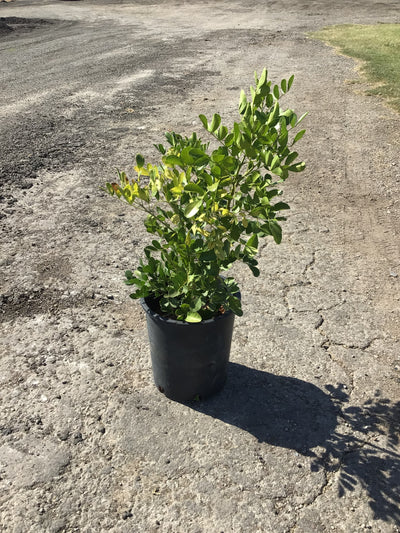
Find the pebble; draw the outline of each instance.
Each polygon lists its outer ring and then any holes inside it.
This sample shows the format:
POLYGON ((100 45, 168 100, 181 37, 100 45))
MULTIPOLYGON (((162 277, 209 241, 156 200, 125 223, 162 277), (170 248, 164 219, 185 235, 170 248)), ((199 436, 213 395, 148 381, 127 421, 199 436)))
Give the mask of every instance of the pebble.
POLYGON ((77 444, 83 441, 83 437, 81 433, 82 432, 78 432, 74 435, 73 442, 75 444, 77 444))
POLYGON ((97 431, 101 433, 102 434, 106 433, 105 432, 105 428, 104 425, 100 424, 98 425, 97 426, 97 431))
POLYGON ((64 430, 60 430, 57 434, 58 438, 62 441, 66 441, 68 439, 69 435, 69 429, 62 429, 64 430))

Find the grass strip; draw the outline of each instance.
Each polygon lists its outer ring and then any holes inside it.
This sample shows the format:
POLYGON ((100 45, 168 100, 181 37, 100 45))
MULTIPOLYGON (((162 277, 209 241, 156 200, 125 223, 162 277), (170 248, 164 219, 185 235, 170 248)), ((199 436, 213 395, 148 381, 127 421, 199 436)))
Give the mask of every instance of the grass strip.
POLYGON ((378 95, 384 98, 390 106, 400 112, 400 24, 356 25, 348 24, 327 27, 319 31, 310 33, 310 37, 318 39, 336 48, 345 55, 361 60, 361 73, 372 86, 366 94, 378 95))

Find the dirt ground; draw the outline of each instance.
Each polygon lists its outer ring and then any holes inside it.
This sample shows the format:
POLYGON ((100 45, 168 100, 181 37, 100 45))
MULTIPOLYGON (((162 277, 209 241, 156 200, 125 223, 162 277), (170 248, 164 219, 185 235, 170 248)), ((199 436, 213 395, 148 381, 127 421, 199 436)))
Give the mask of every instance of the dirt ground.
POLYGON ((111 1, 18 0, 0 3, 0 214, 1 321, 0 362, 0 531, 15 533, 33 532, 308 533, 369 531, 387 533, 400 532, 400 205, 399 115, 378 100, 366 95, 353 62, 306 35, 328 24, 400 22, 398 0, 323 0, 111 1), (300 151, 308 169, 287 181, 283 195, 292 207, 280 247, 268 241, 260 252, 261 277, 256 279, 241 265, 234 270, 243 296, 244 317, 236 320, 228 382, 223 392, 207 401, 184 406, 166 399, 153 386, 144 314, 122 282, 124 270, 135 266, 148 239, 139 215, 100 192, 100 186, 115 175, 115 168, 130 169, 137 151, 151 160, 164 131, 201 132, 198 115, 219 112, 227 124, 235 120, 239 91, 252 83, 253 72, 266 66, 275 81, 295 73, 295 82, 286 102, 299 113, 309 111, 300 151))

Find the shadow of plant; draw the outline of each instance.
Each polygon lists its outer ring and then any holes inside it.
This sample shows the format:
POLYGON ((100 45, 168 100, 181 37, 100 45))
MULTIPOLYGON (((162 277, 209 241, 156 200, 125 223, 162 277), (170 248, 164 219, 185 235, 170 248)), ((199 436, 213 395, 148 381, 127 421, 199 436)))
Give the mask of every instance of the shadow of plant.
POLYGON ((328 471, 339 471, 339 496, 343 496, 346 490, 353 491, 357 483, 361 483, 369 498, 369 503, 374 513, 373 517, 400 524, 400 455, 398 451, 400 424, 400 402, 394 403, 378 394, 372 399, 367 400, 362 406, 356 406, 340 407, 349 400, 347 396, 343 394, 343 388, 327 386, 334 403, 341 408, 340 416, 343 422, 340 427, 345 430, 335 430, 325 444, 325 452, 313 461, 312 469, 323 468, 328 471), (375 444, 383 440, 384 444, 375 444))
POLYGON ((326 386, 326 392, 312 384, 292 377, 279 376, 249 368, 240 364, 230 363, 228 384, 219 395, 199 403, 189 404, 193 409, 238 427, 252 434, 261 442, 292 449, 312 459, 312 471, 323 469, 328 472, 339 472, 339 496, 343 496, 346 490, 352 491, 359 482, 369 495, 369 503, 374 512, 375 518, 400 523, 400 454, 395 450, 399 442, 400 420, 400 402, 395 404, 378 396, 365 402, 361 407, 347 406, 349 398, 343 384, 338 387, 326 386), (374 439, 385 440, 384 447, 376 444, 374 439))

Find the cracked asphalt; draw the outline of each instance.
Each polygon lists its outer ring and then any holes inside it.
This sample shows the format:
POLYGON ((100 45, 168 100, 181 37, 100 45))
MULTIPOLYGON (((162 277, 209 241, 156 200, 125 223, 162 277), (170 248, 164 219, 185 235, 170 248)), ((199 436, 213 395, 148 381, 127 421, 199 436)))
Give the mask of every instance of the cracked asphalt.
POLYGON ((231 1, 105 1, 17 0, 0 3, 0 222, 1 316, 0 369, 0 530, 7 532, 52 532, 289 533, 360 532, 394 533, 400 531, 400 301, 399 116, 382 101, 368 96, 355 63, 307 35, 327 24, 400 22, 397 0, 340 0, 329 4, 321 0, 231 1), (198 114, 220 113, 226 124, 234 121, 240 90, 252 84, 253 72, 266 66, 274 80, 296 74, 287 103, 299 113, 309 111, 299 156, 307 162, 307 170, 284 183, 284 198, 292 206, 281 245, 265 242, 259 256, 261 276, 254 279, 244 266, 234 267, 243 297, 244 316, 236 320, 228 382, 223 392, 207 401, 184 405, 167 400, 153 385, 144 313, 122 282, 124 270, 135 266, 148 239, 138 214, 101 193, 100 186, 115 175, 115 168, 130 169, 137 151, 152 159, 165 131, 201 132, 198 114))

